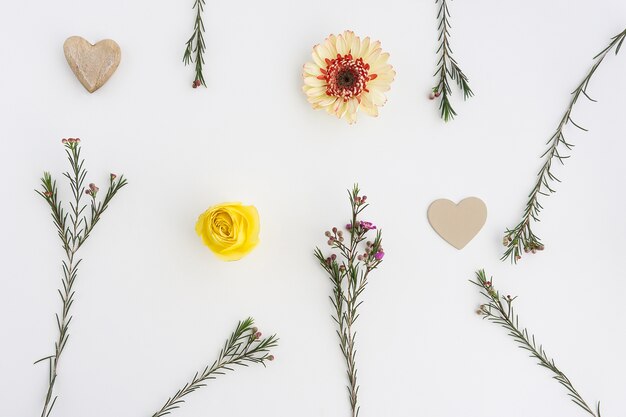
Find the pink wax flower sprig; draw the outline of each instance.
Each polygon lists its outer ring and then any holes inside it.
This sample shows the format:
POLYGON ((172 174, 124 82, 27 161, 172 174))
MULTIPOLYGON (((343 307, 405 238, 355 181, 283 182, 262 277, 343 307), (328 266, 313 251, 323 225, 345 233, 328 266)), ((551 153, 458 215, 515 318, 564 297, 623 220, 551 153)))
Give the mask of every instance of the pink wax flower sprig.
POLYGON ((340 347, 346 363, 348 379, 348 387, 351 410, 351 417, 357 417, 359 412, 356 355, 355 343, 356 333, 353 327, 358 316, 358 308, 362 302, 361 297, 368 281, 369 274, 381 264, 385 255, 382 245, 382 234, 375 224, 369 221, 360 220, 359 216, 367 206, 367 196, 359 196, 359 187, 355 184, 352 191, 348 190, 351 207, 351 220, 345 227, 347 236, 344 236, 344 231, 334 227, 330 230, 325 232, 327 243, 331 248, 331 254, 325 255, 319 248, 315 248, 315 255, 323 269, 327 272, 333 286, 333 293, 330 297, 334 309, 333 318, 338 326, 337 333, 340 339, 340 347), (374 230, 376 236, 369 238, 374 230))
POLYGON ((70 324, 73 316, 71 308, 75 299, 75 286, 81 261, 78 257, 79 250, 88 238, 113 198, 128 183, 123 175, 110 174, 109 186, 104 197, 97 199, 98 187, 92 182, 85 188, 85 181, 87 174, 81 154, 81 140, 77 138, 65 138, 61 140, 71 168, 63 174, 69 183, 71 194, 65 202, 59 194, 56 181, 49 172, 44 172, 41 182, 41 189, 36 191, 45 201, 49 207, 56 231, 60 239, 64 253, 62 264, 62 289, 58 290, 62 304, 61 312, 56 315, 57 334, 51 354, 34 363, 47 362, 49 367, 48 376, 48 385, 41 416, 49 417, 57 399, 55 385, 59 371, 58 365, 69 338, 70 324))

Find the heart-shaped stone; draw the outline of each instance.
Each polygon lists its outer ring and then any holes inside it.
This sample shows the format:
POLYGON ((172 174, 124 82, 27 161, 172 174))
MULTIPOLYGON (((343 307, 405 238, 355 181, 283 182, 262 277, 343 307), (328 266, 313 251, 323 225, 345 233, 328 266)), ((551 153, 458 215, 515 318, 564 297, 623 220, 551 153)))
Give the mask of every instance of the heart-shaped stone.
POLYGON ((436 200, 429 206, 427 215, 429 222, 437 234, 457 249, 461 249, 467 245, 478 233, 482 228, 486 221, 487 215, 487 208, 485 204, 481 199, 474 197, 470 197, 461 201, 457 204, 447 199, 440 199, 436 200))
POLYGON ((83 38, 78 36, 72 36, 66 40, 63 47, 66 59, 70 67, 83 86, 91 93, 97 90, 108 81, 117 68, 121 60, 121 51, 119 46, 115 41, 108 39, 102 40, 93 45, 83 38))

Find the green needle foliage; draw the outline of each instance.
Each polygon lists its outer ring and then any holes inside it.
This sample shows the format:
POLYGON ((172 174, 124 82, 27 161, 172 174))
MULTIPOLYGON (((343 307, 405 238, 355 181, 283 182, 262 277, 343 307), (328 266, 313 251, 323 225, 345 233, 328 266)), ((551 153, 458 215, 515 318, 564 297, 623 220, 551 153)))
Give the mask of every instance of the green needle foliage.
POLYGON ((207 87, 203 76, 203 68, 204 60, 203 56, 206 47, 203 35, 205 30, 202 18, 202 14, 204 10, 205 0, 195 0, 193 8, 196 12, 196 16, 195 20, 193 33, 187 42, 183 58, 183 61, 185 65, 195 62, 195 77, 192 85, 194 89, 201 85, 207 87))
POLYGON ((594 411, 584 400, 574 387, 569 379, 556 365, 553 359, 549 358, 541 344, 537 345, 534 335, 530 334, 528 330, 519 326, 518 316, 514 311, 512 304, 517 297, 503 296, 494 288, 492 279, 487 280, 484 270, 478 270, 476 274, 476 280, 471 282, 479 287, 481 293, 487 300, 477 312, 486 319, 505 328, 519 347, 527 351, 531 357, 537 360, 538 365, 552 372, 552 377, 562 385, 573 402, 593 417, 601 417, 599 401, 594 411))
POLYGON ((553 161, 559 161, 562 165, 569 156, 564 153, 570 151, 574 145, 566 141, 563 130, 570 124, 583 131, 588 131, 574 122, 571 117, 574 106, 582 94, 591 101, 596 102, 587 93, 590 80, 609 52, 615 48, 615 54, 617 55, 626 36, 626 29, 624 31, 612 38, 608 46, 594 57, 595 62, 583 80, 572 93, 571 99, 567 108, 558 125, 556 130, 547 142, 548 147, 541 157, 545 161, 537 175, 537 179, 533 188, 530 193, 520 222, 512 229, 507 229, 503 241, 506 249, 501 259, 505 261, 508 257, 513 264, 522 258, 522 253, 535 253, 545 248, 540 239, 532 230, 532 226, 535 222, 539 222, 539 214, 543 208, 539 200, 539 196, 548 196, 555 192, 554 184, 560 181, 551 171, 553 161))
POLYGON ((234 331, 225 343, 216 360, 210 366, 206 366, 202 372, 197 372, 192 379, 167 400, 161 409, 152 415, 152 417, 161 417, 169 414, 183 404, 185 396, 206 385, 207 381, 215 379, 218 375, 222 375, 227 371, 233 371, 235 366, 246 366, 250 363, 258 363, 265 366, 265 362, 274 360, 274 356, 268 353, 270 349, 277 346, 279 340, 275 335, 265 338, 261 338, 261 334, 256 327, 253 327, 254 321, 251 317, 239 322, 234 331))
POLYGON ((62 289, 58 290, 62 303, 62 309, 60 315, 56 313, 56 320, 58 335, 54 348, 54 353, 35 362, 49 361, 48 389, 45 398, 41 417, 49 417, 57 398, 54 392, 54 388, 58 374, 58 364, 69 338, 69 327, 72 319, 71 310, 75 294, 74 286, 81 260, 76 258, 77 252, 84 243, 116 194, 127 182, 121 175, 118 179, 115 174, 110 174, 109 187, 102 201, 97 201, 98 187, 92 184, 85 188, 85 180, 87 173, 84 167, 84 161, 81 157, 80 139, 62 139, 71 169, 63 175, 68 179, 72 193, 72 199, 69 203, 68 211, 59 197, 56 182, 49 173, 45 172, 41 180, 42 190, 35 190, 48 204, 51 211, 51 215, 65 254, 65 258, 62 262, 63 277, 62 282, 62 289), (88 205, 84 200, 89 200, 88 205))
POLYGON ((450 16, 447 0, 435 0, 440 5, 437 16, 438 22, 438 36, 439 46, 436 53, 441 55, 437 63, 438 67, 434 75, 438 79, 438 83, 432 90, 431 99, 441 96, 440 109, 442 119, 447 122, 453 119, 456 113, 452 107, 449 97, 452 91, 448 77, 457 83, 458 86, 463 93, 464 100, 474 95, 469 85, 467 76, 463 72, 456 61, 452 56, 452 51, 450 45, 450 33, 451 25, 449 20, 450 16))
POLYGON ((377 228, 369 222, 359 221, 358 217, 367 206, 367 196, 359 196, 359 188, 357 184, 348 192, 351 206, 351 221, 346 227, 350 235, 348 242, 344 243, 344 232, 333 227, 331 231, 326 231, 325 235, 328 239, 328 245, 337 253, 333 253, 329 256, 325 256, 319 248, 315 248, 315 255, 323 269, 327 272, 333 286, 333 294, 330 298, 334 309, 333 318, 338 326, 337 333, 340 340, 340 347, 347 366, 347 375, 349 383, 347 387, 352 411, 351 417, 357 417, 359 412, 358 397, 359 386, 357 380, 356 350, 355 345, 356 333, 354 325, 359 315, 358 308, 362 302, 361 296, 367 284, 369 274, 381 264, 384 255, 381 231, 377 230, 374 240, 365 242, 369 231, 377 228))

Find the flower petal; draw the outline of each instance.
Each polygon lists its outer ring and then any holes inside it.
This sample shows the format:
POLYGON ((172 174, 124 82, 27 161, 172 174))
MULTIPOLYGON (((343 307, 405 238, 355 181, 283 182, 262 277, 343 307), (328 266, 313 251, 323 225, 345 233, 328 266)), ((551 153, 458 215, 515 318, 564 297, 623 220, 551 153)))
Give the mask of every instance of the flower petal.
POLYGON ((371 99, 370 93, 365 92, 361 96, 361 100, 359 106, 359 108, 363 110, 369 115, 374 117, 378 116, 378 107, 374 105, 371 99))
POLYGON ((354 35, 356 36, 353 36, 352 41, 350 46, 350 50, 353 55, 355 59, 359 57, 357 56, 360 52, 361 46, 361 44, 359 36, 354 35))
POLYGON ((357 116, 357 112, 359 104, 356 98, 354 98, 347 101, 345 117, 349 124, 352 124, 356 122, 357 116))
POLYGON ((310 75, 317 76, 321 75, 320 68, 320 67, 315 64, 311 62, 307 62, 303 67, 303 75, 310 75))
POLYGON ((344 37, 343 34, 337 37, 336 43, 337 53, 341 55, 344 55, 348 53, 348 46, 344 37))
POLYGON ((370 39, 371 38, 367 37, 361 41, 361 45, 360 50, 357 57, 363 57, 367 54, 369 54, 370 43, 370 39))
POLYGON ((326 81, 313 76, 306 76, 304 80, 305 85, 313 87, 319 87, 324 86, 326 85, 326 81))

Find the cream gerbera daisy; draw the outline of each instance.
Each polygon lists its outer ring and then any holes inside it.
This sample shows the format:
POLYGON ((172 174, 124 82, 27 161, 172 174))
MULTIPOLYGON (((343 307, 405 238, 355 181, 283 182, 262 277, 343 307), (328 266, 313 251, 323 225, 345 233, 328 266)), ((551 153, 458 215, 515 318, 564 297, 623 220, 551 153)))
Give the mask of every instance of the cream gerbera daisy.
POLYGON ((369 36, 362 40, 351 31, 346 31, 337 36, 331 35, 321 44, 316 45, 313 49, 312 54, 313 62, 306 63, 303 68, 304 85, 303 90, 314 109, 325 109, 329 114, 333 114, 340 118, 344 118, 351 124, 356 121, 357 110, 361 109, 371 116, 378 116, 378 107, 384 106, 386 99, 385 92, 389 90, 395 75, 392 65, 388 64, 389 53, 383 53, 379 41, 371 42, 369 36))

